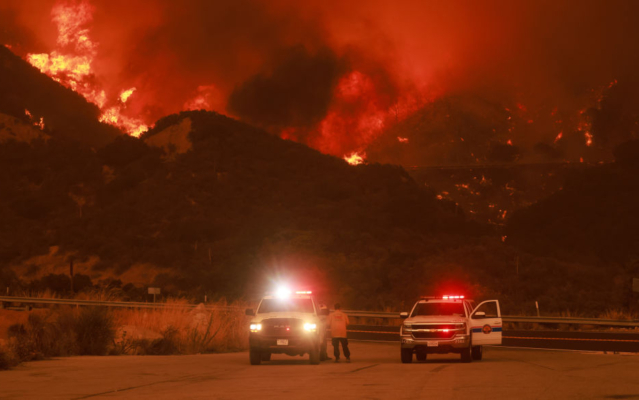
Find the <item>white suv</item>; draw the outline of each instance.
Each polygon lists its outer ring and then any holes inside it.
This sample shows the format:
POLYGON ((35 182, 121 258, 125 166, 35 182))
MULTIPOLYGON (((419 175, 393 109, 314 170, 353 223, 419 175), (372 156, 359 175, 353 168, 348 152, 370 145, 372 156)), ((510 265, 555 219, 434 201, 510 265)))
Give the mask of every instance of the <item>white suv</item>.
POLYGON ((250 351, 250 363, 257 366, 263 361, 270 361, 271 354, 286 354, 292 356, 309 354, 310 364, 319 364, 323 355, 320 346, 325 339, 325 328, 322 324, 319 317, 320 311, 311 295, 311 291, 300 291, 293 293, 286 291, 280 291, 276 294, 263 297, 255 313, 252 309, 247 309, 246 314, 254 317, 250 323, 249 343, 250 351))
POLYGON ((399 315, 405 319, 400 330, 401 346, 401 362, 406 363, 411 363, 415 353, 418 361, 425 361, 429 353, 460 353, 462 362, 469 362, 482 359, 484 345, 500 345, 502 340, 502 322, 498 299, 485 301, 475 307, 473 301, 460 296, 456 296, 423 297, 415 304, 410 314, 404 312, 399 315))

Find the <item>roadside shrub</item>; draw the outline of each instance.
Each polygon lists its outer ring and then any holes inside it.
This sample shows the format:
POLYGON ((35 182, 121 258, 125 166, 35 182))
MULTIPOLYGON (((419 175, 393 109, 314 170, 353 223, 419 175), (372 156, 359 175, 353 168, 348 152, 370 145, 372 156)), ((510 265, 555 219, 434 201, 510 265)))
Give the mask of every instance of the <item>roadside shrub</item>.
POLYGON ((169 326, 161 332, 162 337, 151 342, 147 341, 146 346, 143 346, 143 351, 149 355, 171 355, 180 353, 179 333, 178 329, 172 326, 169 326))
POLYGON ((56 351, 57 346, 56 341, 58 337, 58 331, 55 326, 48 321, 49 315, 43 316, 36 314, 29 314, 26 324, 15 324, 10 326, 8 332, 12 349, 20 361, 27 361, 41 359, 45 357, 54 356, 58 355, 56 351))
POLYGON ((0 346, 0 370, 6 370, 15 366, 20 362, 17 358, 10 350, 0 346))
POLYGON ((75 322, 75 332, 79 355, 103 355, 107 354, 108 349, 114 338, 115 334, 113 319, 108 309, 104 308, 92 308, 82 308, 79 313, 75 322))

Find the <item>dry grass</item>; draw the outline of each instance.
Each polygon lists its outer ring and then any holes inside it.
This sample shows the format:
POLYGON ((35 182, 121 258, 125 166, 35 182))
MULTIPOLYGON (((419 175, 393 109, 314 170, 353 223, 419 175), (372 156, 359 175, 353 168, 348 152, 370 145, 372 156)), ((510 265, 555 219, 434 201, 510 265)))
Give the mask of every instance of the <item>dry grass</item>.
POLYGON ((117 346, 120 353, 171 354, 192 354, 206 352, 213 352, 234 351, 246 348, 248 342, 243 310, 240 304, 229 304, 223 301, 205 306, 203 304, 194 309, 176 306, 188 304, 186 300, 169 300, 167 303, 177 307, 157 309, 122 309, 113 311, 116 325, 120 327, 116 339, 117 346))
MULTIPOLYGON (((185 299, 170 299, 165 302, 170 307, 153 309, 113 309, 105 307, 81 307, 57 306, 25 312, 1 310, 0 317, 8 323, 0 325, 7 340, 0 340, 0 346, 5 343, 4 347, 0 347, 0 369, 9 368, 22 361, 36 360, 49 357, 88 354, 158 354, 194 354, 208 352, 222 352, 244 350, 248 344, 248 331, 243 311, 245 307, 239 303, 230 304, 225 301, 185 308, 190 303, 185 299), (11 318, 4 318, 10 313, 11 318)), ((113 292, 103 291, 83 294, 77 298, 108 301, 119 300, 113 292)), ((51 292, 28 293, 41 298, 55 298, 51 292)))

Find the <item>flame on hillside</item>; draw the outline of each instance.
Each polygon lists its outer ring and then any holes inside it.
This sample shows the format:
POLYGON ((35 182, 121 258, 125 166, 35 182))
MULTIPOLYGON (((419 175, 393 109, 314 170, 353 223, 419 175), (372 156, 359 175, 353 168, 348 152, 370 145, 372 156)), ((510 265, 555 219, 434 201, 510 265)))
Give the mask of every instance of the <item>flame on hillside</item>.
POLYGON ((360 154, 356 152, 344 156, 344 160, 348 162, 351 165, 359 165, 364 163, 364 157, 366 156, 365 153, 360 154))
POLYGON ((136 89, 132 88, 122 92, 119 97, 121 104, 108 107, 108 99, 105 90, 101 89, 96 81, 92 66, 98 49, 98 43, 91 40, 88 25, 93 21, 93 8, 87 0, 74 3, 67 3, 59 2, 51 10, 52 20, 57 26, 58 33, 55 50, 49 53, 33 54, 27 54, 26 60, 42 72, 66 87, 77 92, 101 109, 100 121, 114 125, 124 130, 131 135, 138 136, 149 128, 139 120, 122 114, 122 106, 136 89))

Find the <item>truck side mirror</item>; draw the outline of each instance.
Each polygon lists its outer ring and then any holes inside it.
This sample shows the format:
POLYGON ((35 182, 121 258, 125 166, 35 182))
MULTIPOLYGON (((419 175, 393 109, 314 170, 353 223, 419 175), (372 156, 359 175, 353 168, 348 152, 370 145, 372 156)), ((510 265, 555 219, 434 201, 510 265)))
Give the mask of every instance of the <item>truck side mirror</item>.
POLYGON ((253 309, 246 309, 245 312, 246 315, 249 316, 255 316, 255 313, 253 309))
POLYGON ((400 314, 400 318, 404 319, 408 318, 408 312, 401 312, 400 314))
POLYGON ((473 318, 477 319, 481 319, 486 318, 486 316, 485 312, 481 311, 477 311, 473 316, 473 318))

